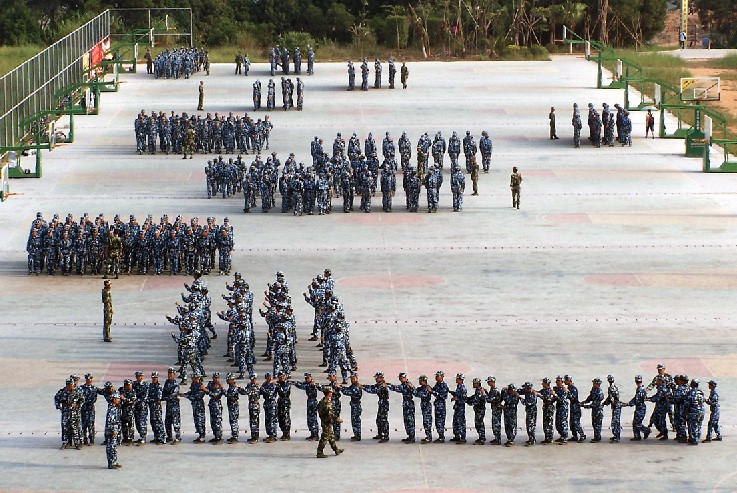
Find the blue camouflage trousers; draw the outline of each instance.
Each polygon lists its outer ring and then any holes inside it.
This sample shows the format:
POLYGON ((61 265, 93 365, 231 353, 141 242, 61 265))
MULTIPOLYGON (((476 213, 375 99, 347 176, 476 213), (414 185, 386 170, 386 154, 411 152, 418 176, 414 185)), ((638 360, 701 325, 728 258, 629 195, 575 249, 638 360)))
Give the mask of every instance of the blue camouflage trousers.
POLYGON ((535 438, 536 427, 537 417, 537 407, 532 407, 530 408, 526 408, 526 413, 525 417, 526 429, 529 441, 533 443, 536 441, 535 438))
POLYGON ((432 405, 429 401, 420 403, 420 408, 422 415, 422 420, 423 426, 425 433, 426 440, 431 441, 432 439, 432 427, 433 423, 432 416, 432 405))
POLYGON ((647 429, 643 424, 645 417, 646 413, 646 409, 644 406, 641 408, 636 408, 634 413, 633 420, 633 431, 634 437, 640 439, 641 433, 645 433, 647 429))
POLYGON ((700 440, 702 431, 702 424, 704 416, 702 413, 690 413, 688 417, 688 425, 689 441, 694 444, 698 444, 700 440))
POLYGON ((88 440, 92 443, 94 443, 95 435, 95 409, 93 405, 91 408, 82 408, 81 413, 81 425, 82 429, 81 432, 83 440, 86 441, 88 440))
POLYGON ((277 408, 278 422, 279 428, 285 436, 289 436, 291 431, 291 401, 284 399, 280 399, 277 404, 277 408))
POLYGON ((210 424, 215 440, 222 440, 222 403, 218 400, 210 400, 208 404, 210 415, 210 424))
POLYGON ((415 438, 415 404, 413 400, 403 400, 402 405, 402 409, 404 425, 408 438, 413 439, 415 438))
POLYGON ((238 424, 239 416, 239 405, 237 401, 235 404, 228 404, 228 415, 231 432, 231 436, 237 439, 239 435, 239 422, 238 424))
POLYGON ((497 408, 492 408, 492 421, 491 419, 492 426, 492 432, 494 436, 494 440, 497 444, 501 442, 501 428, 502 414, 502 410, 497 408))
POLYGON ((544 436, 545 441, 549 442, 553 440, 554 434, 554 419, 555 411, 552 406, 543 406, 542 423, 543 430, 544 436))
POLYGON ((517 417, 516 408, 513 407, 509 408, 505 408, 503 413, 504 419, 504 427, 506 436, 508 441, 514 441, 516 437, 517 429, 517 417))
POLYGON ((555 424, 556 430, 559 434, 562 439, 568 439, 568 423, 567 408, 557 408, 555 415, 555 424))
MULTIPOLYGON (((317 409, 317 404, 318 404, 316 400, 307 400, 307 423, 309 431, 311 436, 315 437, 319 435, 319 429, 317 409)), ((353 405, 351 411, 351 416, 353 420, 353 405)), ((359 414, 359 423, 360 421, 360 412, 359 414)))
POLYGON ((579 405, 572 405, 570 409, 570 428, 573 439, 581 439, 585 438, 585 434, 582 428, 581 423, 581 409, 579 405))
POLYGON ((612 408, 611 425, 611 429, 613 437, 618 440, 621 438, 621 407, 617 406, 612 408))
POLYGON ((192 401, 192 407, 193 419, 196 432, 200 438, 204 438, 205 434, 205 417, 206 419, 204 401, 199 400, 197 401, 192 401))
POLYGON ((389 427, 388 416, 389 408, 388 403, 384 404, 380 403, 378 407, 376 421, 377 428, 378 432, 378 436, 385 439, 389 439, 389 427))
POLYGON ((603 418, 603 410, 600 406, 599 408, 592 408, 591 411, 592 429, 593 427, 594 437, 595 439, 600 440, 601 438, 601 434, 603 418))
POLYGON ((277 420, 276 403, 266 403, 266 401, 263 405, 265 418, 265 424, 267 436, 271 438, 276 438, 277 432, 277 420))
POLYGON ((170 441, 173 439, 181 440, 181 428, 180 407, 178 403, 175 404, 167 403, 165 417, 165 428, 167 437, 170 441))
MULTIPOLYGON (((336 417, 340 418, 341 408, 341 403, 339 398, 333 397, 332 404, 333 411, 336 417)), ((333 431, 335 440, 340 440, 341 428, 341 424, 336 421, 333 425, 333 431)))
POLYGON ((137 401, 134 410, 136 430, 138 431, 140 439, 145 441, 147 436, 148 428, 148 411, 148 407, 146 402, 141 401, 137 401))
POLYGON ((162 417, 162 408, 161 404, 153 402, 149 404, 149 410, 151 426, 152 430, 154 434, 154 439, 160 441, 165 441, 165 429, 162 417))
MULTIPOLYGON (((111 430, 106 436, 106 454, 108 466, 112 466, 117 463, 117 454, 118 440, 118 436, 113 436, 113 432, 111 430)), ((114 430, 118 433, 119 433, 119 430, 114 430)))
POLYGON ((463 403, 459 403, 454 407, 453 420, 452 422, 454 437, 464 440, 466 439, 466 423, 465 408, 460 406, 466 405, 463 403))
POLYGON ((483 442, 486 440, 485 433, 485 425, 484 421, 485 415, 485 407, 478 409, 474 409, 474 422, 475 428, 478 434, 478 440, 483 442))
POLYGON ((249 423, 250 431, 252 438, 258 439, 259 435, 260 415, 260 408, 257 406, 249 406, 249 423))
POLYGON ((435 420, 435 424, 436 430, 438 434, 439 439, 444 440, 445 438, 446 409, 446 405, 444 400, 437 400, 434 402, 435 420))
POLYGON ((711 439, 712 433, 714 433, 717 438, 721 438, 721 429, 719 425, 720 414, 720 410, 716 409, 710 413, 710 417, 707 426, 707 438, 711 439))
POLYGON ((353 434, 356 438, 361 438, 361 423, 362 407, 360 401, 356 403, 351 402, 350 409, 351 407, 351 422, 353 434))

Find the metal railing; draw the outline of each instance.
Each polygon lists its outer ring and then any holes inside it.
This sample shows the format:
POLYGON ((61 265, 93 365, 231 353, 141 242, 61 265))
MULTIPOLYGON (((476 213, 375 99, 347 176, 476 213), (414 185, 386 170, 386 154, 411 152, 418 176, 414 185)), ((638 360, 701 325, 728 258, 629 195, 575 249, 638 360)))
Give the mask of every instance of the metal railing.
POLYGON ((63 88, 82 83, 89 79, 84 67, 85 57, 95 45, 110 35, 110 11, 105 11, 79 28, 31 58, 4 76, 0 80, 0 149, 20 145, 28 138, 31 132, 30 126, 22 124, 33 115, 45 111, 58 109, 61 102, 55 99, 55 94, 63 88))

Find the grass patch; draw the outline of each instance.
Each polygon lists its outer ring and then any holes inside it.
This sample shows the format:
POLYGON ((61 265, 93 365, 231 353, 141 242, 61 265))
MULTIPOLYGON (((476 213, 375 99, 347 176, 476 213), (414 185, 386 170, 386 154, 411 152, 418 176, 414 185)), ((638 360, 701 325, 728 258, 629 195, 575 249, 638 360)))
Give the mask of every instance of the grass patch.
POLYGON ((45 49, 45 46, 39 45, 22 45, 18 46, 0 46, 0 76, 7 74, 9 72, 18 66, 44 49, 45 49))
POLYGON ((730 54, 730 55, 717 59, 711 60, 707 62, 707 67, 711 68, 720 69, 728 69, 737 70, 737 54, 730 54))

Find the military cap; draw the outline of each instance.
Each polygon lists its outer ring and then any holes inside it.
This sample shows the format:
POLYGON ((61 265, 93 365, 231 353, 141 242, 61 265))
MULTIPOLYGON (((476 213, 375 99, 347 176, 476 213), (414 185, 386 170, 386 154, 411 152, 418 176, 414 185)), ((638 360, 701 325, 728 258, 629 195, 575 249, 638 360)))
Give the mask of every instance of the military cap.
POLYGON ((636 375, 635 378, 635 382, 642 382, 642 375, 636 375))
POLYGON ((599 377, 595 378, 591 381, 595 384, 601 384, 602 382, 602 381, 599 377))
POLYGON ((271 376, 272 376, 270 372, 267 372, 264 374, 264 378, 271 378, 271 376))
POLYGON ((115 399, 116 398, 120 399, 121 397, 120 393, 117 391, 116 391, 111 394, 111 399, 115 399))
POLYGON ((551 382, 551 381, 548 377, 544 377, 542 380, 542 383, 545 383, 550 384, 551 382))
POLYGON ((384 373, 379 371, 380 372, 376 372, 374 376, 376 378, 382 377, 382 378, 384 377, 384 373))
POLYGON ((94 378, 94 375, 92 373, 88 373, 84 375, 85 380, 86 379, 90 379, 94 378))
POLYGON ((226 374, 226 380, 230 380, 234 379, 234 374, 230 372, 226 374))
POLYGON ((327 268, 324 270, 324 274, 327 275, 331 275, 331 269, 327 268))
POLYGON ((277 271, 276 273, 276 277, 278 278, 280 277, 284 277, 284 273, 281 271, 277 271))
POLYGON ((398 378, 407 378, 407 373, 405 372, 401 372, 400 374, 399 372, 398 378))
POLYGON ((151 377, 154 378, 158 378, 159 376, 158 372, 157 371, 153 371, 151 374, 151 377))
POLYGON ((473 378, 472 383, 475 384, 481 384, 481 379, 479 378, 473 378))
POLYGON ((107 381, 106 383, 105 381, 104 387, 112 387, 113 385, 113 383, 109 381, 107 381))
POLYGON ((692 379, 691 382, 691 386, 694 387, 698 387, 698 386, 700 383, 699 379, 692 379))
POLYGON ((145 375, 143 371, 136 371, 135 374, 136 377, 141 376, 145 375))
POLYGON ((38 219, 42 218, 42 214, 41 212, 37 212, 36 217, 38 219))
POLYGON ((303 374, 306 379, 306 377, 310 377, 312 376, 311 372, 304 372, 304 374, 303 374))
POLYGON ((486 380, 488 382, 495 382, 496 380, 494 376, 490 375, 489 375, 486 380))
POLYGON ((657 367, 658 370, 663 369, 665 369, 665 365, 661 363, 662 364, 658 364, 657 367))
POLYGON ((563 381, 563 376, 562 378, 559 374, 558 377, 557 375, 555 379, 556 383, 558 381, 563 381))
POLYGON ((201 378, 202 376, 202 375, 199 371, 195 371, 192 376, 194 378, 201 378))
POLYGON ((516 387, 517 386, 513 383, 509 383, 511 384, 508 384, 507 388, 510 389, 514 390, 516 387))
POLYGON ((462 373, 457 373, 455 378, 457 379, 461 379, 463 380, 465 379, 465 375, 462 373))
POLYGON ((249 379, 253 380, 254 379, 258 378, 258 375, 255 373, 250 373, 249 375, 249 379))
POLYGON ((243 275, 241 273, 240 271, 236 271, 234 275, 234 277, 239 278, 243 275))
POLYGON ((212 377, 213 378, 218 378, 220 377, 220 373, 216 371, 217 372, 213 372, 212 377))
POLYGON ((335 370, 331 370, 328 372, 328 376, 336 376, 336 372, 335 370))
POLYGON ((613 382, 614 380, 614 378, 611 374, 607 376, 607 381, 609 382, 613 382))
POLYGON ((78 381, 79 380, 79 376, 76 374, 71 374, 70 377, 71 378, 75 381, 78 381))
POLYGON ((168 373, 175 373, 175 368, 171 367, 170 366, 167 370, 168 373))
POLYGON ((532 388, 533 384, 530 382, 528 381, 523 384, 523 387, 528 388, 532 388))
POLYGON ((716 386, 717 384, 717 382, 713 379, 708 382, 709 385, 713 385, 716 386))
POLYGON ((440 370, 438 371, 437 371, 435 375, 438 376, 444 377, 444 372, 440 370))
POLYGON ((567 374, 564 376, 564 380, 568 380, 572 381, 573 380, 571 375, 567 374))
POLYGON ((75 381, 71 378, 67 378, 65 382, 67 384, 73 384, 74 382, 75 381))
POLYGON ((423 381, 421 380, 427 381, 428 379, 428 378, 425 374, 419 376, 418 380, 423 381))

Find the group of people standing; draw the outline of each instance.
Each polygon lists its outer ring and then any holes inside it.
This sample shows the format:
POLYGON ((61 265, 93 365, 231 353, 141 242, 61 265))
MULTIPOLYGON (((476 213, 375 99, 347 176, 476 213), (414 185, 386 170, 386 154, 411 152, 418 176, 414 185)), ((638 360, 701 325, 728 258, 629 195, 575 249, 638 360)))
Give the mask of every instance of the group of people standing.
MULTIPOLYGON (((293 73, 297 75, 301 75, 302 59, 302 55, 300 47, 295 47, 291 55, 289 50, 286 46, 281 48, 277 45, 269 49, 270 75, 273 77, 276 73, 277 67, 281 66, 282 73, 289 76, 290 70, 290 62, 293 61, 293 73)), ((314 75, 314 69, 315 55, 314 50, 309 44, 307 47, 307 75, 314 75)))
MULTIPOLYGON (((589 135, 588 139, 593 146, 599 148, 603 146, 613 147, 616 142, 624 146, 632 146, 632 123, 628 111, 618 104, 614 105, 615 110, 611 109, 607 103, 603 103, 601 114, 594 108, 593 104, 589 102, 587 122, 589 129, 589 135)), ((577 103, 574 103, 573 108, 572 124, 574 131, 574 147, 579 148, 581 144, 581 129, 583 128, 581 115, 577 103)), ((549 116, 551 133, 550 139, 558 139, 555 124, 555 108, 551 108, 549 116)))
MULTIPOLYGON (((304 94, 304 83, 300 77, 296 77, 296 84, 292 82, 291 78, 281 77, 282 108, 286 112, 295 106, 294 97, 296 89, 296 108, 299 112, 303 110, 304 94)), ((267 87, 267 91, 266 110, 275 110, 276 87, 273 79, 269 79, 267 87)), ((258 111, 261 107, 262 101, 262 85, 259 79, 253 83, 253 99, 254 111, 258 111)))
POLYGON ((166 49, 157 54, 155 58, 153 58, 149 47, 144 56, 147 67, 147 73, 153 75, 156 79, 163 78, 169 79, 172 78, 177 79, 182 76, 187 80, 195 73, 203 69, 209 74, 210 61, 207 51, 203 49, 182 47, 170 51, 166 49))
POLYGON ((230 112, 226 115, 208 113, 205 117, 183 113, 181 116, 172 111, 168 117, 164 112, 153 112, 150 116, 142 109, 134 121, 134 131, 136 142, 136 152, 140 155, 145 152, 152 155, 156 154, 158 140, 159 152, 192 155, 196 152, 207 153, 238 153, 246 154, 250 151, 257 153, 263 148, 269 149, 269 138, 273 127, 268 115, 254 120, 246 113, 242 116, 230 112))
MULTIPOLYGON (((362 79, 361 86, 361 91, 368 91, 369 85, 369 65, 368 60, 365 56, 360 66, 362 79)), ((374 64, 374 81, 373 88, 378 89, 382 88, 382 65, 380 59, 376 58, 374 64)), ((396 65, 392 57, 388 58, 388 80, 390 90, 395 88, 396 65)), ((356 70, 352 60, 348 60, 348 90, 351 91, 355 90, 356 70)), ((402 62, 400 78, 404 90, 407 88, 409 73, 406 62, 402 62)))

